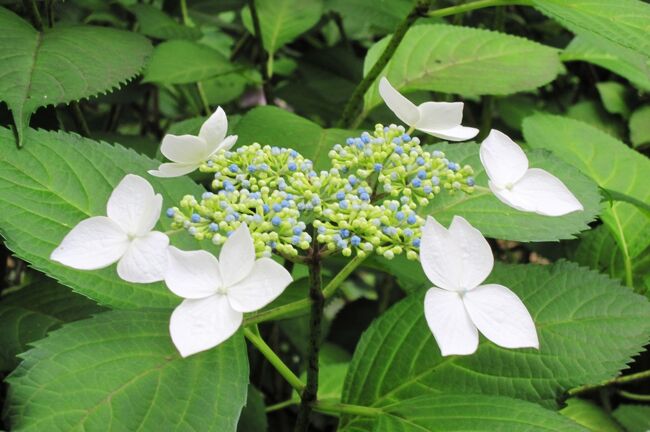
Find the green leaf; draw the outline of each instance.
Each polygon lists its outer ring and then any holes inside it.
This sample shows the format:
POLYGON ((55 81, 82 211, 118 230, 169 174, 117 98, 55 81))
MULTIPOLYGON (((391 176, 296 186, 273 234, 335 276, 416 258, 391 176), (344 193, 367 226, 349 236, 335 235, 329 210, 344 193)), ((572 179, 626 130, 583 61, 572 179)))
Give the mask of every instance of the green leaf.
POLYGON ((624 426, 627 432, 647 432, 650 428, 650 406, 645 405, 621 404, 613 413, 613 414, 617 421, 624 426))
MULTIPOLYGON (((341 401, 341 396, 344 382, 348 369, 349 363, 322 364, 322 361, 319 368, 319 376, 318 399, 319 401, 323 401, 337 403, 341 401)), ((294 391, 292 395, 292 399, 297 405, 300 401, 300 396, 294 391)), ((306 372, 301 375, 301 380, 306 383, 306 372)))
MULTIPOLYGON (((582 100, 571 106, 567 110, 565 114, 567 117, 587 123, 619 139, 623 137, 626 133, 623 121, 615 116, 607 112, 598 101, 592 100, 582 100)), ((534 115, 533 111, 528 115, 534 115)), ((519 129, 522 128, 520 123, 519 129)))
POLYGON ((650 92, 650 62, 647 57, 626 48, 618 46, 606 40, 601 40, 583 36, 577 36, 567 47, 561 55, 561 59, 566 62, 575 61, 583 61, 591 63, 607 69, 627 79, 637 87, 650 92))
POLYGON ((393 32, 399 24, 414 6, 415 0, 393 0, 387 1, 365 0, 327 0, 327 8, 332 10, 339 14, 343 22, 345 32, 347 36, 354 39, 367 38, 378 35, 384 35, 393 32))
POLYGON ((430 395, 415 397, 400 401, 389 408, 375 420, 357 419, 342 429, 341 432, 383 431, 416 432, 489 431, 519 432, 524 431, 543 431, 554 432, 558 431, 586 432, 586 429, 554 412, 532 403, 510 398, 472 394, 462 394, 453 392, 442 395, 430 395))
POLYGON ((45 279, 30 284, 18 290, 0 298, 0 364, 0 370, 10 370, 15 368, 18 363, 17 355, 25 351, 28 344, 44 337, 51 330, 58 328, 64 323, 86 318, 95 313, 105 310, 85 297, 75 294, 68 288, 60 285, 53 280, 45 279))
POLYGON ((476 143, 443 144, 432 145, 429 149, 443 151, 448 159, 463 165, 468 164, 472 166, 475 172, 475 180, 479 188, 471 194, 459 193, 454 194, 442 193, 433 199, 430 205, 421 211, 421 215, 431 215, 445 225, 450 223, 454 215, 463 216, 486 236, 496 238, 520 241, 547 241, 572 238, 579 232, 588 229, 588 223, 594 220, 600 209, 600 196, 596 185, 573 167, 544 151, 533 151, 528 153, 530 166, 545 169, 560 178, 582 203, 585 210, 558 217, 549 217, 516 210, 498 200, 487 187, 487 176, 478 156, 479 147, 476 143))
POLYGON ((139 25, 139 32, 151 37, 161 39, 197 39, 201 37, 202 33, 197 27, 189 27, 179 23, 157 8, 148 4, 135 4, 128 9, 137 17, 139 25))
MULTIPOLYGON (((465 95, 504 95, 537 88, 553 80, 562 68, 557 50, 519 37, 486 30, 445 25, 416 25, 408 31, 395 53, 380 76, 386 76, 393 86, 403 93, 416 90, 426 90, 465 95)), ((370 70, 386 47, 390 36, 372 46, 366 56, 364 64, 364 76, 370 70)), ((365 112, 382 102, 378 92, 378 85, 373 84, 365 95, 365 112)))
POLYGON ((629 95, 626 86, 614 81, 610 81, 606 82, 602 82, 595 84, 600 95, 603 105, 608 112, 614 114, 619 114, 626 118, 629 116, 630 111, 627 100, 629 95))
POLYGON ((442 357, 424 317, 423 292, 411 295, 392 307, 375 321, 363 335, 354 354, 345 384, 342 403, 384 408, 411 397, 451 392, 513 397, 554 407, 559 396, 568 389, 586 383, 597 383, 616 375, 643 347, 650 335, 650 303, 644 298, 602 275, 569 262, 562 261, 553 265, 497 265, 487 282, 506 285, 519 296, 530 312, 535 322, 540 342, 540 349, 504 349, 482 338, 474 355, 442 357))
MULTIPOLYGON (((641 202, 650 202, 650 190, 647 186, 647 174, 650 170, 650 160, 609 135, 593 127, 581 122, 557 116, 538 114, 525 119, 523 127, 523 132, 527 142, 531 147, 551 150, 557 156, 576 167, 595 181, 603 188, 624 195, 641 202)), ((603 220, 617 237, 618 242, 628 261, 650 245, 650 220, 643 212, 626 202, 615 202, 602 213, 603 220)))
POLYGON ((144 73, 144 82, 152 82, 162 84, 174 84, 191 83, 233 72, 236 68, 225 56, 212 48, 192 41, 182 40, 170 40, 162 43, 156 47, 144 73))
POLYGON ((35 344, 35 348, 24 354, 24 361, 8 379, 10 385, 7 410, 12 429, 24 431, 131 430, 196 430, 222 432, 235 431, 239 416, 246 399, 249 372, 245 345, 240 332, 214 349, 183 359, 175 350, 168 332, 169 311, 113 311, 101 314, 91 319, 69 324, 35 344))
MULTIPOLYGON (((163 208, 173 207, 186 194, 200 195, 203 189, 187 178, 159 179, 148 175, 145 171, 156 167, 160 163, 121 147, 99 143, 73 134, 28 130, 26 137, 38 147, 15 150, 11 130, 0 128, 0 228, 0 233, 6 240, 7 247, 34 267, 84 295, 112 308, 136 308, 149 307, 170 308, 179 303, 179 298, 173 295, 162 283, 148 284, 134 284, 123 281, 117 276, 114 266, 96 271, 78 271, 49 260, 51 253, 73 226, 85 218, 106 214, 106 204, 112 190, 128 172, 144 176, 164 198, 163 208)), ((171 237, 171 242, 184 249, 197 249, 197 243, 190 236, 180 233, 171 237)), ((161 232, 170 228, 170 222, 164 216, 159 224, 161 232)))
POLYGON ((73 101, 110 91, 132 78, 140 71, 151 53, 151 45, 147 39, 138 34, 105 27, 83 26, 63 26, 38 32, 28 23, 7 9, 0 7, 0 78, 0 99, 6 102, 13 115, 20 145, 32 113, 39 107, 73 101))
MULTIPOLYGON (((323 6, 321 0, 256 0, 255 5, 259 19, 264 49, 272 56, 280 48, 311 28, 318 22, 322 14, 323 6)), ((244 25, 251 34, 255 34, 249 9, 247 7, 242 13, 242 18, 244 25)))
POLYGON ((646 144, 650 144, 650 105, 644 105, 633 112, 629 120, 630 140, 634 147, 639 147, 646 144))
POLYGON ((636 51, 647 58, 650 54, 650 40, 647 36, 650 29, 650 5, 638 0, 617 0, 613 2, 609 0, 533 0, 534 6, 543 13, 557 21, 562 25, 575 33, 608 40, 614 43, 636 51))
POLYGON ((571 419, 591 431, 598 432, 622 432, 622 430, 615 420, 601 408, 595 404, 589 401, 576 398, 571 398, 566 401, 567 406, 560 411, 561 414, 571 419))
POLYGON ((265 432, 268 428, 266 414, 266 406, 265 406, 263 394, 252 385, 248 385, 248 392, 247 401, 242 411, 237 427, 237 432, 265 432))
POLYGON ((255 142, 265 145, 275 146, 294 149, 307 158, 313 161, 316 169, 326 169, 330 168, 328 153, 332 146, 337 143, 343 143, 353 132, 341 129, 324 129, 315 123, 289 112, 276 107, 268 106, 261 106, 250 111, 240 120, 235 129, 235 133, 239 136, 238 141, 239 146, 248 145, 255 142))

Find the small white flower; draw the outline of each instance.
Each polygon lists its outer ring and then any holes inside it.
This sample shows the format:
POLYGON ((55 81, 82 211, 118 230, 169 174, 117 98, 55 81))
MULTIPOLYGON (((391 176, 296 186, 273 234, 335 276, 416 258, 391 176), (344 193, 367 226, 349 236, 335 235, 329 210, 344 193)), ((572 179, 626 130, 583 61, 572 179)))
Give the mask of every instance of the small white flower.
POLYGON ((476 137, 479 129, 461 126, 463 106, 463 102, 426 102, 417 106, 397 91, 386 78, 382 77, 379 84, 379 92, 385 103, 402 122, 413 128, 442 139, 453 141, 463 141, 476 137))
POLYGON ((170 241, 165 234, 152 230, 159 218, 162 205, 162 196, 155 193, 151 185, 142 177, 130 174, 125 176, 113 191, 107 203, 107 216, 97 216, 86 219, 77 224, 65 237, 60 244, 52 253, 50 258, 67 266, 82 270, 93 270, 106 267, 116 262, 118 275, 127 282, 148 283, 162 280, 167 261, 167 249, 170 241))
POLYGON ((216 111, 203 123, 198 136, 184 135, 179 136, 168 134, 164 136, 161 146, 161 152, 165 157, 174 162, 161 164, 157 170, 150 170, 149 174, 159 177, 178 177, 192 172, 219 150, 228 150, 236 143, 237 135, 226 136, 228 125, 226 114, 222 108, 218 107, 216 111))
POLYGON ((506 204, 520 211, 533 212, 548 216, 559 216, 574 212, 583 210, 583 206, 565 185, 556 177, 543 169, 533 168, 528 169, 528 160, 526 155, 520 147, 506 135, 494 128, 480 146, 480 158, 489 178, 488 185, 497 198, 506 204))
POLYGON ((422 230, 420 258, 425 274, 434 285, 426 294, 424 303, 425 317, 443 356, 471 354, 478 348, 478 330, 495 344, 507 348, 540 347, 533 320, 522 301, 506 287, 496 284, 480 285, 492 271, 494 261, 490 246, 480 232, 461 217, 455 216, 448 230, 429 216, 422 230))
POLYGON ((170 261, 169 268, 165 276, 165 282, 172 292, 185 299, 173 312, 170 322, 170 334, 175 345, 183 357, 212 348, 232 336, 242 324, 243 313, 259 310, 278 297, 291 282, 292 278, 288 271, 281 265, 269 258, 255 259, 255 252, 252 238, 247 226, 244 224, 231 234, 223 246, 218 260, 211 254, 205 251, 183 251, 170 246, 170 261))

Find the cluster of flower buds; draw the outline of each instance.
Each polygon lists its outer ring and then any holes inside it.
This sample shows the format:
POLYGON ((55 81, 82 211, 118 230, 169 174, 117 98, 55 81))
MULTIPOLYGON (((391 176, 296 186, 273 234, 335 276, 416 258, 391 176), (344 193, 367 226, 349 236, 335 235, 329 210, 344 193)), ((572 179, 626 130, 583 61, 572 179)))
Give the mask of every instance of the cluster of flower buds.
POLYGON ((200 171, 214 175, 211 185, 213 192, 207 192, 198 200, 192 196, 185 196, 179 206, 166 211, 176 228, 183 228, 198 239, 210 239, 219 246, 244 222, 248 225, 258 254, 268 256, 274 251, 290 258, 311 247, 313 239, 307 231, 307 225, 312 223, 317 241, 327 253, 341 252, 345 256, 375 252, 389 259, 404 252, 409 259, 417 259, 423 218, 416 214, 417 207, 426 205, 440 190, 473 192, 472 168, 448 161, 441 151, 427 152, 420 145, 418 138, 411 138, 401 126, 391 125, 387 127, 377 125, 373 135, 365 132, 359 137, 346 139, 346 144, 337 144, 329 154, 333 167, 327 171, 315 172, 313 162, 305 158, 295 150, 254 144, 231 151, 217 152, 200 166, 200 171))

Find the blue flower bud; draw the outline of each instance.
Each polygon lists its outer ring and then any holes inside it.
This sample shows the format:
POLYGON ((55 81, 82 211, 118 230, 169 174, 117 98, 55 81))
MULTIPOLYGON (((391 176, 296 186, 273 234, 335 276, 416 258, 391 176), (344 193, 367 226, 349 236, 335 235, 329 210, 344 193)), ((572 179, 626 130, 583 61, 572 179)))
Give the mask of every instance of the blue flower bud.
POLYGON ((346 200, 341 200, 339 203, 339 207, 342 209, 348 209, 349 205, 349 202, 346 200))
POLYGON ((405 217, 404 213, 402 211, 398 211, 395 216, 398 221, 402 221, 405 217))
POLYGON ((270 211, 270 206, 267 204, 263 204, 263 209, 264 213, 269 213, 270 211))
POLYGON ((361 238, 356 235, 353 235, 350 240, 350 243, 354 246, 359 246, 361 242, 361 238))
POLYGON ((412 186, 416 187, 417 188, 421 186, 421 181, 420 179, 416 177, 411 182, 412 186))
POLYGON ((415 214, 412 213, 408 216, 407 221, 410 224, 415 224, 417 220, 415 214))
POLYGON ((396 154, 401 155, 403 154, 403 148, 399 146, 397 146, 394 151, 395 151, 396 154))
POLYGON ((370 196, 369 194, 364 192, 365 193, 361 193, 359 196, 362 201, 368 201, 370 200, 370 196))
POLYGON ((347 229, 342 229, 340 232, 340 234, 342 238, 346 238, 350 236, 350 231, 347 229))
POLYGON ((273 205, 273 210, 276 212, 280 212, 282 209, 282 205, 278 203, 277 203, 273 205))
POLYGON ((409 135, 405 133, 406 134, 403 134, 401 138, 404 142, 408 142, 412 140, 411 139, 410 135, 409 135))
POLYGON ((346 144, 350 145, 354 144, 354 138, 350 137, 346 139, 346 144))
POLYGON ((291 171, 296 171, 297 169, 297 165, 293 162, 289 162, 287 166, 287 168, 291 171))
POLYGON ((440 182, 439 178, 437 176, 433 176, 431 179, 432 183, 434 186, 438 186, 440 182))
POLYGON ((361 140, 365 143, 370 143, 371 139, 370 135, 366 132, 364 132, 361 136, 361 140))
POLYGON ((197 223, 201 221, 201 216, 195 213, 191 215, 191 220, 193 223, 197 223))
POLYGON ((233 173, 235 173, 239 171, 239 167, 235 164, 230 164, 228 168, 233 173))
POLYGON ((419 248, 421 243, 421 240, 418 238, 417 238, 412 241, 412 245, 417 248, 419 248))
POLYGON ((432 156, 436 158, 440 158, 444 156, 442 152, 441 151, 435 150, 434 152, 433 150, 432 156))
POLYGON ((249 165, 248 167, 248 171, 251 173, 255 173, 257 169, 255 166, 256 165, 249 165))
POLYGON ((292 149, 289 152, 291 157, 296 158, 298 156, 298 152, 292 149))
POLYGON ((219 229, 219 225, 215 223, 210 223, 209 228, 209 230, 213 232, 217 232, 219 229))
POLYGON ((345 199, 345 192, 341 191, 338 191, 336 195, 336 199, 340 201, 341 200, 345 199))
POLYGON ((426 194, 429 194, 433 192, 431 191, 433 191, 431 186, 427 185, 426 184, 423 188, 423 192, 426 194))
POLYGON ((374 166, 374 171, 379 172, 382 170, 383 166, 381 163, 375 163, 374 166))
POLYGON ((295 235, 299 235, 302 234, 303 230, 301 226, 297 226, 293 227, 293 230, 292 230, 295 235))
POLYGON ((420 179, 424 180, 427 176, 427 174, 425 170, 419 170, 417 174, 417 177, 420 179))
POLYGON ((416 163, 421 166, 425 164, 425 161, 423 157, 419 156, 418 158, 417 156, 416 163))
POLYGON ((279 226, 281 222, 281 218, 278 216, 274 216, 271 220, 272 225, 275 226, 279 226))
POLYGON ((171 217, 170 218, 174 216, 175 212, 176 211, 172 208, 168 208, 166 211, 166 213, 167 217, 171 217))
POLYGON ((473 186, 475 185, 475 181, 473 177, 468 177, 466 181, 467 185, 469 186, 473 186))

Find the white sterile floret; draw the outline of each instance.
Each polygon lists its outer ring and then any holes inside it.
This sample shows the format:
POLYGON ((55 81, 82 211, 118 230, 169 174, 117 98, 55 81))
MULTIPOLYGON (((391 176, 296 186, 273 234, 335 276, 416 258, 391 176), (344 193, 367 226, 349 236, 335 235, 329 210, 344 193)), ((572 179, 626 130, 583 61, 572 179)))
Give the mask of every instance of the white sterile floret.
POLYGON ((148 283, 162 280, 167 262, 167 248, 170 240, 164 233, 152 231, 159 218, 162 205, 162 196, 155 193, 148 181, 139 176, 130 174, 125 176, 113 191, 107 203, 107 216, 94 216, 79 222, 65 237, 60 244, 52 253, 50 258, 67 266, 82 270, 94 270, 106 267, 116 262, 118 275, 127 282, 148 283))
POLYGON ((454 141, 464 141, 474 137, 479 133, 477 128, 461 126, 463 106, 463 102, 426 102, 417 106, 397 91, 386 78, 382 77, 379 84, 379 92, 385 103, 401 121, 413 128, 445 140, 454 141))
POLYGON ((212 348, 226 340, 235 333, 242 323, 244 313, 259 310, 278 297, 291 282, 293 278, 283 266, 269 258, 255 259, 255 251, 253 241, 246 223, 232 233, 223 246, 218 259, 206 251, 183 251, 170 246, 170 256, 169 267, 165 277, 166 284, 173 293, 186 299, 173 311, 170 322, 170 332, 173 342, 183 357, 212 348))
POLYGON ((559 216, 574 212, 583 210, 583 206, 565 185, 556 177, 543 169, 535 168, 528 168, 528 160, 526 155, 520 147, 506 135, 494 128, 480 146, 480 158, 489 178, 489 187, 499 200, 520 211, 532 212, 548 216, 559 216))
POLYGON ((161 146, 161 152, 172 163, 162 163, 157 170, 150 170, 149 174, 159 177, 178 177, 194 171, 219 150, 229 150, 235 143, 237 139, 236 135, 227 136, 228 124, 226 114, 222 108, 218 107, 216 111, 203 123, 198 136, 190 135, 183 135, 179 136, 170 134, 164 136, 161 146))
POLYGON ((514 293, 504 286, 496 284, 480 285, 492 271, 494 260, 489 245, 481 233, 461 217, 455 216, 448 230, 430 216, 422 229, 420 258, 425 274, 434 285, 426 294, 424 303, 425 317, 443 356, 473 354, 478 346, 478 331, 497 345, 508 348, 540 347, 534 323, 524 304, 514 293))

